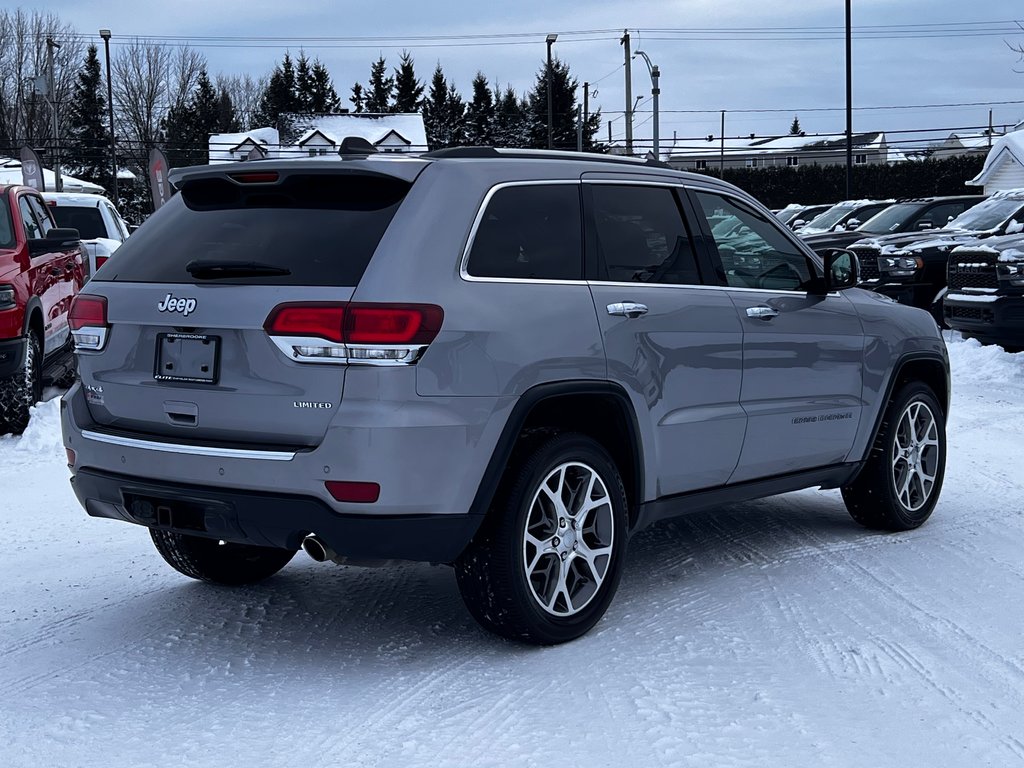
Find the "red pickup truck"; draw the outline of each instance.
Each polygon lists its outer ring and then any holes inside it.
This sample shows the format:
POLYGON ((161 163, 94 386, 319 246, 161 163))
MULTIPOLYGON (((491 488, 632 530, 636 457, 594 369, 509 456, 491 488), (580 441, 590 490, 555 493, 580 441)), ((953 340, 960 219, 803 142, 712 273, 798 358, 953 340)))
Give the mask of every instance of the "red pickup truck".
POLYGON ((24 432, 29 420, 29 408, 41 399, 44 380, 60 383, 74 377, 75 366, 69 324, 69 307, 84 283, 84 261, 78 230, 57 228, 50 211, 37 191, 24 186, 0 185, 0 434, 24 432))

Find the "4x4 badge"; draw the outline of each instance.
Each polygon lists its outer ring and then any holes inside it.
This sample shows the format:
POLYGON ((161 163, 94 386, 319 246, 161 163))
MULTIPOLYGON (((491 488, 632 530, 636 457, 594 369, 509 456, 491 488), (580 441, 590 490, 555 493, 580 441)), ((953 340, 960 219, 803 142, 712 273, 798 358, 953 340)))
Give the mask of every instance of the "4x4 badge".
POLYGON ((161 303, 158 304, 158 311, 163 312, 180 312, 186 317, 195 310, 197 305, 196 299, 192 298, 176 298, 169 292, 161 303))

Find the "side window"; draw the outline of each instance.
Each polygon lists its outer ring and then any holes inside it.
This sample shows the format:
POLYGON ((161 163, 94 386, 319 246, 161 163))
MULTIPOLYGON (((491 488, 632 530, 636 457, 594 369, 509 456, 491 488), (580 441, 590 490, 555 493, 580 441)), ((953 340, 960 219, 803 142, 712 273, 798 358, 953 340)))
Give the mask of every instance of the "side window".
POLYGON ((617 282, 634 282, 668 284, 699 284, 701 280, 690 235, 685 225, 674 191, 663 187, 594 184, 589 186, 591 204, 590 219, 593 223, 597 254, 599 279, 617 282))
POLYGON ((477 229, 469 256, 467 270, 472 276, 529 279, 581 280, 583 276, 582 263, 582 226, 578 185, 563 184, 514 185, 499 189, 491 198, 477 229))
POLYGON ((28 197, 22 195, 19 199, 19 207, 23 221, 26 237, 29 239, 38 239, 42 237, 41 230, 30 205, 28 197))
POLYGON ((727 284, 732 287, 778 290, 804 291, 808 289, 815 273, 807 256, 774 225, 757 211, 738 201, 712 193, 696 192, 695 196, 701 209, 708 220, 714 242, 725 273, 727 284))
POLYGON ((966 209, 968 204, 961 202, 954 202, 937 205, 930 208, 920 215, 913 224, 912 229, 917 229, 922 222, 929 222, 932 228, 937 229, 945 227, 950 219, 956 217, 966 209))
POLYGON ((47 207, 34 197, 28 197, 27 199, 33 211, 35 212, 37 220, 41 226, 42 236, 46 237, 50 229, 54 228, 53 218, 47 207))

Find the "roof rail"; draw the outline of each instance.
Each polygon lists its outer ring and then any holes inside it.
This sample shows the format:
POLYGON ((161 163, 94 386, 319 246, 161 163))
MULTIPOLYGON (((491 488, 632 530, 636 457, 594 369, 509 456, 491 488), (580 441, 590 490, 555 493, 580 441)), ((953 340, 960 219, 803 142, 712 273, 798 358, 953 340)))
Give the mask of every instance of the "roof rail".
POLYGON ((496 148, 492 146, 462 146, 441 149, 419 154, 421 157, 431 159, 532 159, 555 160, 577 160, 589 162, 608 163, 662 168, 673 170, 669 164, 652 158, 646 159, 632 157, 558 150, 518 149, 496 148))

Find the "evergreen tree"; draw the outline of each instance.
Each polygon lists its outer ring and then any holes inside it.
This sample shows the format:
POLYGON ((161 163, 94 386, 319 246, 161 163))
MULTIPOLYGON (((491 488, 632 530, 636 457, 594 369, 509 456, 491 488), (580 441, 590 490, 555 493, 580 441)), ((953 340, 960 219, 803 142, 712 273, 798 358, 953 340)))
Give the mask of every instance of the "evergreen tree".
POLYGON ((365 106, 366 111, 372 113, 385 113, 391 111, 392 97, 394 86, 394 78, 386 75, 386 62, 382 55, 377 61, 372 64, 365 106))
POLYGON ((101 72, 96 45, 90 45, 84 63, 78 74, 68 118, 69 122, 69 145, 65 161, 74 174, 110 189, 112 185, 109 149, 109 134, 107 127, 106 101, 101 89, 101 72))
POLYGON ((800 135, 801 131, 802 131, 798 117, 795 115, 793 121, 790 127, 790 135, 800 135))
POLYGON ((332 113, 340 111, 341 103, 333 84, 327 68, 318 59, 313 62, 311 72, 311 81, 309 111, 316 113, 332 113))
POLYGON ((205 164, 209 161, 208 149, 210 134, 219 132, 221 113, 221 99, 211 82, 205 68, 200 71, 195 88, 187 101, 170 109, 163 122, 164 142, 168 159, 172 167, 205 164))
POLYGON ((494 95, 495 113, 493 132, 494 145, 498 147, 517 148, 527 147, 528 141, 526 129, 526 114, 525 103, 519 99, 510 85, 502 95, 496 87, 494 95))
POLYGON ((353 112, 357 113, 361 113, 365 111, 366 95, 363 87, 358 81, 351 87, 351 93, 349 100, 353 105, 353 112))
POLYGON ((486 77, 479 71, 472 81, 473 96, 465 114, 465 140, 467 144, 478 146, 490 146, 494 144, 495 129, 495 105, 493 96, 486 77))
POLYGON ((218 97, 217 111, 218 115, 216 132, 220 133, 239 132, 241 128, 230 94, 225 88, 222 88, 218 97))
MULTIPOLYGON (((552 64, 552 127, 554 149, 573 150, 577 147, 577 116, 576 91, 578 87, 578 80, 571 75, 568 64, 556 58, 552 64)), ((528 106, 529 136, 529 146, 533 148, 547 148, 547 64, 540 68, 534 88, 529 95, 528 106)), ((593 139, 600 127, 600 112, 590 116, 583 130, 583 147, 585 151, 598 148, 593 139)))
POLYGON ((273 126, 277 124, 280 114, 300 111, 296 90, 296 80, 294 66, 287 51, 280 66, 275 66, 262 97, 253 120, 254 126, 273 126))
POLYGON ((403 51, 399 67, 395 69, 394 83, 395 87, 395 95, 393 111, 401 113, 411 113, 418 112, 422 103, 424 88, 423 84, 417 80, 414 70, 413 58, 407 51, 403 51))
POLYGON ((464 143, 463 128, 465 105, 454 85, 447 82, 439 62, 435 69, 427 96, 422 107, 424 123, 430 150, 459 145, 464 143))
POLYGON ((304 112, 317 111, 312 109, 313 95, 313 78, 310 61, 301 48, 296 64, 295 85, 295 100, 298 111, 304 112))

